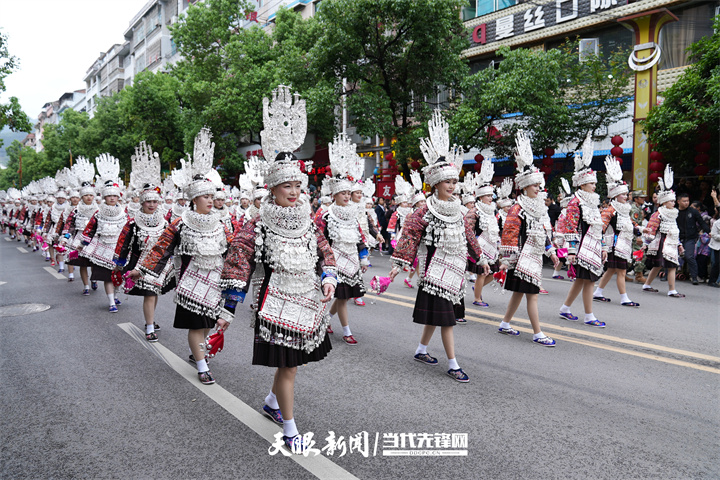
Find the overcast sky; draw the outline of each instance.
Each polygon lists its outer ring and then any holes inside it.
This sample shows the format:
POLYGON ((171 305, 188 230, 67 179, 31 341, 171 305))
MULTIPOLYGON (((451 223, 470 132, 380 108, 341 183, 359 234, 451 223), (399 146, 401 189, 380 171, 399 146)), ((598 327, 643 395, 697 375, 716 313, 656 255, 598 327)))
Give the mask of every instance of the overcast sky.
POLYGON ((84 75, 101 53, 107 51, 114 43, 124 43, 123 34, 132 19, 149 0, 0 0, 0 31, 7 36, 9 53, 19 59, 21 67, 5 79, 7 90, 0 95, 0 102, 5 103, 10 96, 17 96, 26 115, 36 119, 45 103, 58 100, 63 93, 85 88, 84 75))

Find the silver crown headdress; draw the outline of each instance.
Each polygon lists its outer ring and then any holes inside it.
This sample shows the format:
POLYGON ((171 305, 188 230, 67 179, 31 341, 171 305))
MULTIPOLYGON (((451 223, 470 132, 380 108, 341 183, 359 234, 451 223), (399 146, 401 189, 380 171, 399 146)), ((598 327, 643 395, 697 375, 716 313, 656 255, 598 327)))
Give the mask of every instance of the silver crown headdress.
POLYGON ((524 130, 518 130, 515 137, 516 148, 515 156, 517 165, 517 173, 515 179, 515 184, 519 189, 523 189, 531 185, 544 184, 544 175, 539 169, 534 166, 534 158, 530 139, 524 130))
POLYGON ((492 180, 494 176, 494 165, 490 159, 484 159, 481 165, 481 169, 477 176, 476 182, 477 184, 475 195, 479 197, 487 195, 492 195, 494 191, 494 187, 492 183, 492 180))
POLYGON ((368 178, 363 182, 362 193, 363 191, 364 202, 366 203, 370 202, 371 203, 373 202, 372 198, 375 193, 376 188, 372 178, 368 178))
POLYGON ((199 196, 210 194, 215 195, 216 186, 207 177, 213 165, 214 151, 215 144, 211 141, 212 137, 212 133, 208 127, 203 127, 197 135, 195 139, 192 159, 189 158, 184 168, 188 168, 190 174, 189 178, 189 182, 183 190, 187 194, 186 196, 190 201, 199 196))
POLYGON ((572 178, 574 187, 579 187, 582 185, 590 183, 597 183, 597 178, 596 173, 590 167, 593 158, 594 150, 594 143, 591 136, 591 132, 588 133, 582 145, 582 158, 576 153, 574 160, 574 167, 575 173, 572 178))
POLYGON ((449 125, 443 118, 439 108, 433 112, 432 118, 428 121, 429 137, 420 139, 420 148, 427 163, 427 166, 423 168, 425 180, 431 187, 445 180, 452 179, 459 179, 459 173, 462 168, 463 158, 463 148, 455 145, 450 149, 449 129, 449 125))
POLYGON ((503 207, 510 206, 515 202, 510 198, 513 188, 513 182, 512 178, 508 177, 503 180, 501 186, 497 189, 498 199, 496 203, 498 207, 502 208, 503 207))
POLYGON ((352 176, 352 172, 357 171, 357 161, 356 146, 344 132, 336 135, 333 141, 328 144, 328 151, 331 171, 332 175, 328 180, 332 196, 340 192, 353 190, 353 183, 356 179, 352 176))
POLYGON ((21 191, 16 188, 12 187, 8 189, 7 194, 10 201, 14 202, 18 201, 22 198, 22 194, 21 191))
POLYGON ((398 204, 405 202, 410 202, 413 194, 413 188, 411 184, 405 180, 398 174, 395 178, 395 197, 398 204))
POLYGON ((120 197, 121 193, 119 185, 119 172, 120 168, 118 159, 107 153, 104 153, 95 158, 95 163, 99 176, 99 184, 102 185, 102 197, 113 195, 120 197))
MULTIPOLYGON (((265 186, 265 176, 269 174, 269 169, 272 163, 261 160, 256 156, 251 156, 245 163, 246 181, 249 186, 248 191, 253 201, 257 199, 261 199, 268 195, 270 191, 265 186)), ((302 178, 298 178, 297 180, 301 181, 301 187, 307 183, 307 176, 302 174, 302 178)))
POLYGON ((40 180, 42 190, 46 195, 50 196, 54 196, 57 191, 58 191, 58 187, 56 183, 54 178, 50 177, 45 177, 40 180))
POLYGON ((563 197, 560 202, 561 208, 566 208, 570 201, 573 197, 571 194, 571 188, 566 178, 561 177, 561 192, 563 193, 563 197))
POLYGON ((415 206, 420 201, 426 200, 423 190, 424 185, 421 174, 417 170, 412 170, 410 173, 411 180, 414 190, 414 194, 410 201, 411 205, 415 206))
MULTIPOLYGON (((261 140, 263 155, 267 163, 265 180, 267 187, 271 188, 285 182, 307 180, 300 163, 292 152, 299 148, 304 143, 307 130, 306 103, 297 93, 291 95, 289 86, 279 85, 272 93, 272 103, 267 97, 263 98, 263 131, 261 131, 261 140)), ((311 168, 307 167, 306 171, 311 168)))
POLYGON ((94 195, 95 193, 92 183, 95 176, 95 167, 88 159, 82 156, 79 156, 72 167, 72 171, 77 179, 80 186, 80 190, 79 192, 81 196, 90 195, 94 195))
POLYGON ((614 198, 629 191, 628 185, 623 180, 623 176, 622 169, 619 162, 617 160, 613 155, 608 155, 605 160, 607 185, 609 198, 614 198))
POLYGON ((59 189, 55 196, 58 198, 68 198, 68 191, 76 185, 76 180, 70 169, 65 167, 56 172, 55 181, 59 189))
POLYGON ((476 199, 475 196, 475 191, 478 185, 478 182, 480 178, 480 175, 473 172, 466 173, 463 181, 459 185, 461 188, 462 195, 461 198, 461 203, 464 205, 468 203, 474 203, 476 199))
POLYGON ((141 202, 150 201, 161 201, 161 164, 158 152, 153 152, 151 146, 142 140, 139 145, 135 147, 135 154, 131 156, 131 165, 132 169, 129 188, 133 190, 140 196, 141 202))
POLYGON ((664 177, 659 178, 658 183, 660 190, 658 193, 658 204, 661 205, 668 201, 677 199, 675 193, 672 189, 674 181, 674 175, 672 170, 669 164, 665 167, 664 177))

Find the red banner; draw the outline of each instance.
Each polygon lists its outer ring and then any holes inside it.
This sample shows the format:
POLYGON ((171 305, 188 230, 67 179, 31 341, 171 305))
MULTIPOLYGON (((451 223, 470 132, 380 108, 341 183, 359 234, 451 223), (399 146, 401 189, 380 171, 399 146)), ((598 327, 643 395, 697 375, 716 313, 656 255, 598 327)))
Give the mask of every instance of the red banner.
POLYGON ((381 180, 376 183, 376 197, 382 197, 388 200, 392 198, 394 195, 395 188, 395 184, 394 180, 390 181, 385 181, 381 180))

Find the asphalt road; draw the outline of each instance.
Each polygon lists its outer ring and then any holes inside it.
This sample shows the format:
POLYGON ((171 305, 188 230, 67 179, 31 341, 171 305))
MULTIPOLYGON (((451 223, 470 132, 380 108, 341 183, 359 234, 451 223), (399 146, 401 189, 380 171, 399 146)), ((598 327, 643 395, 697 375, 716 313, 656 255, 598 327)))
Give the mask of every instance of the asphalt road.
MULTIPOLYGON (((225 350, 209 363, 218 384, 203 387, 188 362, 187 332, 172 328, 174 306, 171 293, 160 299, 156 319, 162 327, 159 344, 147 344, 140 329, 143 322, 140 298, 121 296, 120 313, 110 315, 101 289, 83 298, 79 279, 72 283, 50 273, 40 255, 18 250, 25 244, 0 240, 0 478, 338 478, 342 477, 373 478, 720 478, 718 389, 720 374, 718 290, 679 282, 686 299, 666 298, 667 284, 658 282, 661 294, 642 293, 638 284, 629 284, 629 295, 642 306, 636 310, 619 306, 619 296, 612 283, 605 292, 614 302, 596 305, 595 314, 609 326, 598 330, 556 316, 570 283, 548 279, 544 285, 550 293, 539 300, 543 331, 557 340, 557 348, 544 348, 533 344, 523 303, 514 322, 522 334, 514 339, 495 333, 509 297, 487 286, 484 297, 491 308, 467 307, 468 325, 455 327, 457 360, 472 380, 467 384, 456 383, 444 373, 448 369, 438 330, 428 349, 441 363, 431 367, 412 360, 422 328, 410 320, 415 293, 398 279, 383 296, 367 295, 365 307, 350 306, 352 332, 360 343, 352 347, 341 342, 339 322, 334 321, 333 350, 325 360, 298 369, 295 416, 300 432, 313 432, 319 450, 326 446, 330 430, 348 450, 307 457, 268 453, 278 427, 258 413, 272 382, 273 369, 251 365, 252 337, 247 306, 242 306, 225 340, 225 350), (3 306, 27 303, 49 304, 45 312, 5 317, 3 306), (350 438, 367 431, 367 457, 350 438), (393 448, 393 439, 406 440, 405 448, 393 448), (460 444, 437 443, 454 435, 460 444)), ((389 272, 388 258, 375 255, 365 280, 389 272)), ((583 312, 578 299, 573 312, 583 312)))

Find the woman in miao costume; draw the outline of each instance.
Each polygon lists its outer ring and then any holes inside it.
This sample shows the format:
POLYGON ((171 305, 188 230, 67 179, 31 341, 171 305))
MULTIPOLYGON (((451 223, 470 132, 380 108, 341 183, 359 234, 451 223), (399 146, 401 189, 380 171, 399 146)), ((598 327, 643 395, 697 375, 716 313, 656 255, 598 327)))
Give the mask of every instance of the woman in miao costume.
POLYGON ((652 214, 643 232, 643 240, 647 247, 646 264, 652 268, 643 287, 643 292, 659 292, 650 285, 662 269, 667 268, 668 297, 684 298, 686 295, 678 293, 675 287, 676 271, 679 264, 679 255, 684 255, 684 249, 679 240, 679 229, 677 225, 679 210, 675 208, 675 193, 672 189, 674 175, 669 165, 665 168, 664 177, 658 180, 660 188, 658 195, 658 202, 660 206, 657 211, 652 214))
POLYGON ((101 154, 96 160, 96 167, 103 185, 101 191, 103 202, 87 224, 81 237, 81 250, 79 254, 88 259, 92 267, 91 281, 104 281, 104 289, 109 301, 109 310, 112 314, 118 311, 117 306, 121 304, 120 300, 115 297, 115 288, 112 281, 111 272, 115 267, 113 259, 118 238, 128 218, 124 208, 119 203, 120 195, 119 178, 119 161, 108 154, 101 154))
POLYGON ((631 206, 628 202, 628 187, 622 178, 622 170, 619 163, 614 156, 608 156, 605 161, 608 196, 610 203, 601 213, 604 228, 605 246, 608 252, 608 259, 605 265, 606 270, 593 294, 593 300, 605 302, 611 301, 603 296, 604 289, 615 274, 617 275, 617 288, 621 295, 621 306, 638 307, 639 303, 631 301, 626 292, 625 280, 628 263, 632 261, 634 234, 634 226, 630 217, 630 210, 631 206))
MULTIPOLYGON (((562 198, 559 202, 561 208, 561 212, 556 223, 555 230, 553 234, 553 242, 556 248, 559 249, 564 248, 565 244, 565 240, 563 235, 557 232, 557 226, 563 224, 567 210, 567 207, 571 199, 573 198, 570 186, 568 182, 565 178, 561 178, 561 186, 562 198)), ((553 279, 562 280, 565 278, 561 273, 563 262, 561 261, 554 269, 552 277, 553 279)))
POLYGON ((568 247, 568 262, 575 267, 576 277, 559 312, 560 317, 572 321, 578 321, 578 317, 573 315, 570 307, 581 292, 585 314, 584 323, 589 326, 604 328, 606 324, 597 319, 593 313, 593 296, 594 284, 603 273, 603 266, 607 258, 607 252, 604 246, 603 223, 599 207, 601 202, 599 196, 595 191, 597 180, 596 173, 590 167, 594 151, 594 144, 589 133, 582 145, 582 157, 576 154, 574 164, 573 186, 578 189, 568 204, 563 221, 557 223, 557 232, 563 235, 568 247))
MULTIPOLYGON (((65 236, 65 226, 72 213, 78 206, 80 202, 79 184, 77 179, 72 170, 66 167, 57 175, 62 177, 68 189, 68 206, 56 226, 56 250, 66 249, 62 256, 69 259, 69 250, 67 248, 67 239, 65 236)), ((75 266, 66 261, 68 268, 68 282, 74 281, 74 274, 75 266)))
MULTIPOLYGON (((95 202, 95 192, 92 182, 95 176, 95 167, 84 157, 78 157, 72 168, 72 173, 80 185, 78 193, 80 197, 80 201, 70 212, 64 224, 62 232, 64 246, 71 252, 82 248, 82 237, 84 229, 98 210, 98 206, 95 202)), ((91 265, 89 260, 85 257, 78 255, 67 261, 68 265, 78 267, 83 285, 83 295, 90 295, 90 282, 88 269, 91 265)), ((94 290, 98 288, 96 282, 92 282, 94 290)))
MULTIPOLYGON (((405 221, 413 211, 425 205, 425 197, 422 190, 423 186, 422 178, 418 172, 413 170, 411 173, 411 178, 412 184, 406 181, 399 175, 395 177, 395 198, 399 205, 389 221, 388 230, 394 230, 391 236, 393 240, 397 243, 402 236, 402 231, 405 221)), ((414 288, 411 281, 416 272, 418 261, 416 257, 411 265, 404 267, 408 274, 404 280, 405 285, 409 288, 414 288)))
POLYGON ((49 247, 52 261, 58 265, 58 273, 63 273, 65 270, 65 257, 64 253, 60 253, 56 248, 59 244, 60 236, 65 217, 67 216, 71 208, 66 189, 70 183, 67 177, 69 169, 57 171, 54 181, 58 188, 54 195, 57 200, 49 210, 43 230, 45 239, 49 247))
MULTIPOLYGON (((450 147, 448 125, 437 109, 428 123, 430 139, 421 139, 421 149, 427 164, 423 169, 425 183, 431 186, 432 192, 425 205, 414 212, 404 222, 403 233, 391 259, 394 265, 389 275, 393 280, 403 267, 411 265, 417 256, 419 285, 412 321, 425 326, 414 359, 429 365, 438 365, 438 360, 428 354, 427 347, 436 328, 441 326, 441 336, 449 364, 448 376, 459 382, 469 382, 469 377, 460 367, 455 357, 454 336, 453 329, 458 318, 464 318, 465 273, 469 251, 477 260, 482 254, 470 222, 465 217, 467 210, 453 194, 459 180, 459 173, 462 167, 462 148, 450 147)), ((485 266, 484 272, 489 272, 489 267, 485 266)))
MULTIPOLYGON (((368 253, 373 246, 377 245, 378 238, 381 238, 379 232, 371 222, 366 212, 365 203, 366 190, 374 192, 374 185, 371 179, 362 181, 364 162, 362 158, 357 156, 356 168, 353 176, 357 175, 354 179, 351 191, 351 205, 356 208, 356 213, 359 225, 368 247, 368 253)), ((364 300, 360 297, 354 299, 356 306, 365 306, 364 300)))
POLYGON ((205 127, 196 135, 192 160, 183 163, 182 171, 186 174, 179 185, 191 200, 191 207, 178 218, 167 226, 143 261, 131 274, 132 279, 142 278, 147 284, 160 285, 170 259, 174 257, 177 284, 175 297, 176 309, 173 327, 188 330, 188 341, 191 352, 190 361, 196 364, 199 381, 205 385, 216 383, 205 360, 204 339, 215 325, 222 306, 220 278, 227 248, 232 239, 231 234, 212 211, 215 186, 207 176, 213 165, 214 145, 211 141, 212 133, 205 127))
POLYGON ((306 133, 305 101, 296 96, 294 103, 289 88, 281 85, 273 93, 272 104, 266 97, 263 102, 264 129, 261 134, 263 152, 267 156, 265 181, 270 192, 262 200, 258 215, 246 221, 231 245, 224 266, 222 280, 226 302, 222 317, 218 322, 225 329, 232 320, 237 302, 243 302, 253 276, 261 279, 255 298, 257 305, 254 324, 253 364, 276 368, 272 389, 265 399, 263 412, 283 427, 283 439, 288 448, 299 453, 304 447, 295 422, 294 411, 294 384, 298 366, 324 359, 332 347, 326 332, 328 325, 326 306, 332 299, 337 281, 333 253, 325 237, 312 221, 310 203, 301 192, 307 185, 307 175, 292 152, 303 143, 306 133))
POLYGON ((134 286, 125 292, 129 295, 142 296, 146 339, 150 342, 158 342, 156 330, 160 328, 154 321, 154 316, 159 294, 164 294, 174 288, 175 280, 172 262, 168 262, 160 275, 140 278, 139 271, 135 270, 138 264, 142 264, 150 251, 168 225, 161 208, 161 166, 159 156, 143 141, 135 149, 135 153, 132 157, 132 175, 130 187, 139 194, 140 207, 128 221, 121 232, 115 251, 114 261, 118 269, 138 278, 134 286))
POLYGON ((335 299, 330 310, 331 317, 337 314, 343 330, 342 339, 347 345, 358 345, 349 326, 349 315, 347 303, 349 299, 362 297, 365 292, 362 275, 368 269, 368 252, 357 216, 357 209, 351 201, 352 184, 357 174, 357 165, 361 160, 356 153, 356 145, 344 134, 339 134, 329 146, 329 153, 332 175, 326 181, 334 201, 321 216, 315 216, 315 224, 328 240, 332 248, 337 267, 338 286, 335 290, 335 299))
POLYGON ((477 265, 488 264, 490 268, 490 274, 483 274, 478 271, 473 271, 478 275, 474 287, 474 298, 473 305, 485 308, 489 307, 488 303, 484 301, 482 295, 483 287, 493 280, 493 274, 501 269, 505 269, 505 265, 500 265, 499 258, 500 229, 495 212, 496 206, 493 200, 494 187, 491 183, 494 175, 494 167, 490 159, 484 159, 481 166, 481 170, 475 179, 476 186, 475 193, 477 199, 474 213, 477 218, 475 233, 483 253, 483 257, 477 265))
POLYGON ((540 326, 538 304, 538 296, 541 289, 543 254, 549 256, 557 267, 558 260, 551 243, 549 233, 546 227, 549 223, 548 209, 539 193, 544 183, 544 174, 533 165, 533 155, 530 140, 521 129, 516 136, 516 153, 517 173, 515 177, 515 185, 523 191, 509 211, 503 226, 500 249, 501 261, 508 269, 504 286, 506 290, 513 292, 503 319, 499 326, 499 333, 518 337, 519 332, 510 326, 510 322, 525 295, 527 304, 527 310, 533 331, 533 342, 539 345, 550 347, 555 346, 555 341, 543 333, 540 326))

